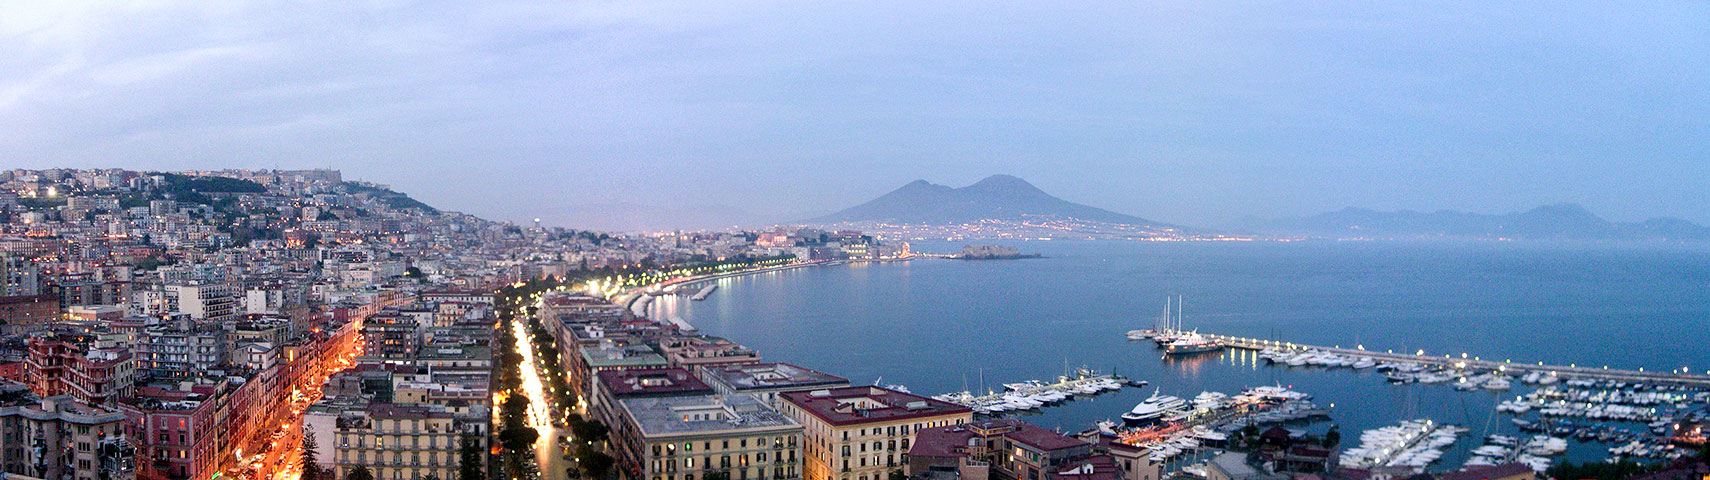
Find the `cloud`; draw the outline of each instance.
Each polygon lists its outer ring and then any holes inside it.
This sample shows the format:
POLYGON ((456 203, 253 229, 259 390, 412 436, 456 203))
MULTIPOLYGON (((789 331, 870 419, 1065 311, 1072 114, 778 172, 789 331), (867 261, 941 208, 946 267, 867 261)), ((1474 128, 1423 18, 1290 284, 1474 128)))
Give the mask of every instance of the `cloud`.
POLYGON ((876 2, 861 4, 755 1, 417 2, 312 0, 299 2, 23 1, 0 4, 0 137, 8 165, 160 168, 331 166, 397 187, 440 207, 513 220, 581 211, 564 205, 639 204, 681 213, 696 205, 725 205, 763 217, 842 208, 916 178, 962 184, 998 171, 1015 172, 1072 200, 1182 223, 1303 214, 1355 205, 1383 209, 1507 211, 1561 201, 1581 202, 1620 220, 1667 213, 1710 222, 1707 152, 1710 61, 1710 12, 1694 3, 1513 5, 1442 1, 1391 3, 876 2))

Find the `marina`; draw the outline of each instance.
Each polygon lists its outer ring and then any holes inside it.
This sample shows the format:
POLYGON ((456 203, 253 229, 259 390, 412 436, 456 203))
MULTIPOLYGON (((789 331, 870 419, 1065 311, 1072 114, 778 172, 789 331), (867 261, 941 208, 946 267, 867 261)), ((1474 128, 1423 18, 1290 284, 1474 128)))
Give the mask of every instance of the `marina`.
POLYGON ((1278 386, 1263 386, 1244 390, 1234 395, 1210 391, 1202 392, 1190 400, 1164 394, 1157 389, 1147 398, 1123 416, 1123 422, 1105 421, 1095 424, 1101 432, 1116 436, 1121 443, 1148 448, 1152 462, 1173 465, 1169 470, 1194 471, 1195 465, 1182 465, 1176 461, 1180 456, 1229 447, 1230 439, 1241 432, 1261 425, 1322 420, 1327 418, 1329 411, 1314 404, 1310 395, 1278 386))
MULTIPOLYGON (((1462 358, 1425 356, 1422 352, 1413 355, 1297 344, 1190 332, 1177 329, 1127 331, 1129 340, 1151 339, 1170 357, 1170 347, 1184 337, 1197 336, 1227 347, 1250 352, 1273 367, 1345 369, 1351 372, 1370 370, 1393 384, 1443 385, 1462 392, 1505 392, 1518 386, 1531 390, 1496 404, 1491 415, 1506 415, 1514 426, 1531 436, 1523 443, 1516 437, 1490 433, 1486 444, 1469 451, 1463 467, 1520 462, 1542 473, 1570 448, 1570 441, 1600 444, 1610 459, 1678 459, 1690 453, 1673 442, 1680 424, 1697 424, 1710 416, 1710 378, 1678 371, 1668 373, 1520 364, 1462 358)), ((1468 429, 1420 419, 1364 432, 1361 445, 1343 452, 1341 464, 1361 468, 1407 468, 1417 472, 1437 463, 1457 436, 1468 429)))
POLYGON ((1085 397, 1122 389, 1125 385, 1136 385, 1117 375, 1099 374, 1082 368, 1075 376, 1061 375, 1055 383, 1047 384, 1037 380, 1004 384, 1005 391, 980 395, 965 391, 938 395, 931 398, 969 407, 979 414, 991 415, 1009 411, 1026 411, 1057 404, 1079 397, 1085 397))
POLYGON ((1402 421, 1399 425, 1383 427, 1362 432, 1359 446, 1343 451, 1340 460, 1340 465, 1353 468, 1371 469, 1398 467, 1418 472, 1440 460, 1445 449, 1453 445, 1467 429, 1458 426, 1441 424, 1428 419, 1402 421))
MULTIPOLYGON (((1424 354, 1422 350, 1414 354, 1367 350, 1363 347, 1347 348, 1306 345, 1279 341, 1210 334, 1172 329, 1159 329, 1130 331, 1125 336, 1130 339, 1167 339, 1171 341, 1188 335, 1199 336, 1227 347, 1258 352, 1262 357, 1292 366, 1308 365, 1360 369, 1386 364, 1399 368, 1435 368, 1439 371, 1451 371, 1469 375, 1488 374, 1478 386, 1489 389, 1488 381, 1500 379, 1507 383, 1509 377, 1531 378, 1540 383, 1570 380, 1606 381, 1629 384, 1672 385, 1699 387, 1710 387, 1710 374, 1696 374, 1681 371, 1665 372, 1584 367, 1575 365, 1546 365, 1541 362, 1534 364, 1487 360, 1475 357, 1444 355, 1439 357, 1424 354)), ((1423 375, 1414 379, 1421 383, 1440 383, 1455 379, 1423 375)), ((1493 389, 1502 389, 1499 382, 1493 389)))

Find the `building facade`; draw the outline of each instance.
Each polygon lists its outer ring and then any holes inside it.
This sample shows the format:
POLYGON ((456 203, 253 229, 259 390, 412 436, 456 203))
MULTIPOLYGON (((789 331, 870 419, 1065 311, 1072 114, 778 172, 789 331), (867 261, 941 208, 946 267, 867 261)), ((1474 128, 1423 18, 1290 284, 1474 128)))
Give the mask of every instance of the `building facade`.
POLYGON ((333 432, 336 443, 335 478, 345 478, 356 466, 366 466, 377 480, 418 480, 431 475, 443 480, 456 479, 462 428, 452 414, 419 406, 373 404, 362 410, 348 410, 337 420, 333 432))
POLYGON ((631 398, 620 400, 621 417, 613 436, 620 467, 635 478, 647 480, 703 480, 710 472, 721 472, 731 480, 791 480, 801 478, 802 426, 762 401, 748 395, 687 395, 679 396, 631 398))
POLYGON ((806 440, 803 451, 806 458, 803 479, 808 480, 879 480, 905 468, 907 453, 916 433, 923 429, 968 423, 972 418, 972 411, 965 407, 879 387, 858 386, 781 393, 780 411, 803 424, 806 440))
POLYGON ((123 480, 135 478, 132 450, 124 440, 126 415, 120 411, 93 407, 68 396, 61 395, 19 405, 0 406, 0 461, 0 471, 50 480, 123 480))

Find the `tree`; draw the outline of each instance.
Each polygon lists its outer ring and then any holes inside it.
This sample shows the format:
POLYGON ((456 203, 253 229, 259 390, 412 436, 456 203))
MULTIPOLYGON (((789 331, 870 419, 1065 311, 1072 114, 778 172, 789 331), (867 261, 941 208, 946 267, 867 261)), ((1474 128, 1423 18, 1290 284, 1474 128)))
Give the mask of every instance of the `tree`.
POLYGON ((602 452, 595 452, 580 462, 584 468, 585 473, 590 477, 598 479, 604 479, 610 474, 615 461, 613 457, 602 452))
POLYGON ((1323 442, 1322 445, 1327 448, 1332 447, 1339 444, 1341 437, 1338 426, 1332 426, 1323 438, 1323 442))
POLYGON ((463 435, 461 439, 459 463, 459 470, 457 480, 483 480, 483 453, 477 437, 473 435, 463 435))
POLYGON ((508 422, 512 420, 521 420, 526 418, 527 413, 530 402, 529 398, 519 395, 514 395, 507 398, 501 407, 501 418, 508 422))
POLYGON ((373 474, 366 466, 358 465, 348 473, 345 480, 374 480, 373 474))
POLYGON ((571 428, 573 435, 577 438, 590 443, 595 443, 603 441, 607 439, 609 431, 608 427, 602 423, 597 421, 584 421, 571 424, 571 428))
POLYGON ((539 433, 535 429, 518 424, 509 426, 500 432, 499 438, 502 446, 509 451, 514 452, 524 452, 530 450, 539 437, 539 433))
POLYGON ((908 476, 904 473, 902 469, 896 469, 889 472, 888 476, 888 480, 907 480, 908 476))
POLYGON ((322 476, 317 460, 315 451, 317 447, 313 431, 308 425, 304 425, 302 432, 302 450, 299 464, 301 471, 300 480, 320 480, 322 476))
POLYGON ((1650 471, 1650 467, 1631 460, 1622 460, 1614 463, 1589 461, 1581 464, 1564 463, 1550 467, 1545 473, 1551 478, 1574 479, 1617 480, 1629 478, 1650 471))

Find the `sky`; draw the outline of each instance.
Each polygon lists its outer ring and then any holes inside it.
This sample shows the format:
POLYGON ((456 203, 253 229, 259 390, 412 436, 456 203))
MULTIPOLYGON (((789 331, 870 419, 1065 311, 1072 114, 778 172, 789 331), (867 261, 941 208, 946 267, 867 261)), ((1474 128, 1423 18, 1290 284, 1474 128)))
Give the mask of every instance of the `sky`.
POLYGON ((1710 6, 1700 2, 1311 1, 859 2, 553 1, 543 2, 257 1, 253 2, 20 0, 0 3, 0 168, 113 167, 153 170, 334 167, 350 178, 383 183, 439 207, 495 218, 585 228, 644 223, 766 222, 799 219, 861 203, 918 178, 960 187, 997 172, 1019 176, 1064 199, 1167 222, 1200 226, 1324 212, 1349 207, 1503 213, 1555 202, 1576 202, 1615 221, 1673 216, 1710 224, 1710 6))

